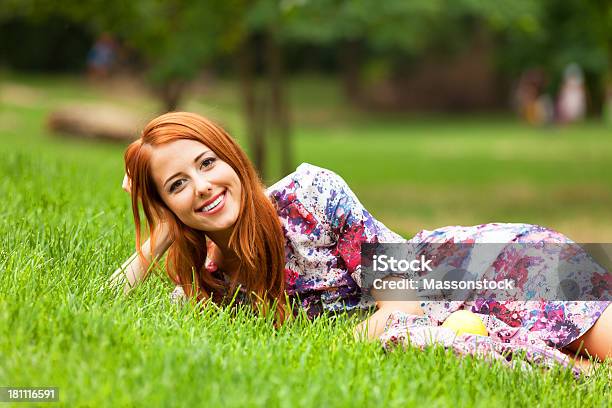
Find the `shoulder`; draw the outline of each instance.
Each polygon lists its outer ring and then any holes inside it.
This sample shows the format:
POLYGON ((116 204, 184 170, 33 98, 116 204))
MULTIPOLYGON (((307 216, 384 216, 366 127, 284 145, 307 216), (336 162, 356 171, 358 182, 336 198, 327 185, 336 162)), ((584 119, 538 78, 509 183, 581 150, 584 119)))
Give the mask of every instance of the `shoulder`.
POLYGON ((266 191, 268 195, 275 203, 281 207, 296 199, 307 202, 314 201, 318 201, 323 197, 335 196, 340 192, 345 189, 346 183, 339 175, 330 170, 307 163, 303 163, 298 166, 294 172, 288 175, 271 186, 266 191))
POLYGON ((298 166, 294 172, 286 176, 268 188, 267 191, 270 192, 288 188, 306 188, 317 185, 321 185, 340 182, 345 184, 341 177, 332 171, 324 168, 307 163, 303 163, 298 166))

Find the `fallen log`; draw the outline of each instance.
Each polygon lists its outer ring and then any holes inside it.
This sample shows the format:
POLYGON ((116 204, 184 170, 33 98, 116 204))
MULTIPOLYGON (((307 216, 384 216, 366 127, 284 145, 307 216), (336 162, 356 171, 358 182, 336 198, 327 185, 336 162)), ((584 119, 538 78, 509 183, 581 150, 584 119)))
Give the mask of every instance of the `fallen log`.
POLYGON ((54 111, 50 113, 47 119, 47 125, 50 130, 59 134, 70 135, 94 139, 101 139, 121 141, 131 141, 138 137, 140 130, 144 124, 146 119, 118 107, 102 105, 98 106, 78 105, 80 106, 67 106, 54 111))

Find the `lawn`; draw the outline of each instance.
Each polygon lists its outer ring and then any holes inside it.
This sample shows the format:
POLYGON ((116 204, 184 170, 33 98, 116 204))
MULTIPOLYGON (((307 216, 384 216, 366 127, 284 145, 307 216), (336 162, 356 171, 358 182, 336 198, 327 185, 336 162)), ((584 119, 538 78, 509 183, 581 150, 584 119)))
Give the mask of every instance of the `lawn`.
MULTIPOLYGON (((139 88, 94 86, 72 77, 25 76, 4 73, 0 78, 0 193, 3 200, 0 234, 0 386, 59 386, 61 405, 70 406, 362 406, 489 406, 494 405, 609 406, 611 365, 601 366, 593 377, 575 380, 564 370, 520 372, 472 359, 458 359, 439 350, 383 352, 377 343, 355 343, 350 334, 358 316, 323 317, 312 322, 301 320, 275 332, 265 320, 243 314, 231 318, 226 310, 207 307, 204 313, 171 304, 168 297, 171 287, 159 272, 126 298, 101 289, 102 283, 133 250, 133 232, 127 195, 121 190, 123 145, 66 138, 45 131, 46 114, 57 106, 76 103, 112 103, 149 117, 155 115, 156 103, 139 88)), ((430 116, 368 115, 347 109, 330 80, 305 77, 291 86, 296 164, 305 161, 335 170, 346 179, 366 207, 389 227, 408 237, 424 228, 496 221, 527 222, 551 226, 582 242, 612 242, 612 129, 593 123, 561 128, 531 128, 501 116, 463 118, 430 116)), ((244 143, 237 101, 231 83, 221 82, 189 95, 184 107, 219 119, 244 143)), ((281 176, 274 162, 269 165, 267 183, 281 176)))

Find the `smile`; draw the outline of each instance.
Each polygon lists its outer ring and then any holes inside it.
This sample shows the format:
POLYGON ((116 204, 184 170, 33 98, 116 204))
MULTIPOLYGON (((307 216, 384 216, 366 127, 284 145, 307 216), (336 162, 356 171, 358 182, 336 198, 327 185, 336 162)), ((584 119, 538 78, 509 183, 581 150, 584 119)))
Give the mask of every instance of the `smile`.
POLYGON ((223 208, 225 203, 226 191, 225 191, 219 195, 211 202, 205 205, 196 211, 196 212, 209 215, 219 212, 223 208))

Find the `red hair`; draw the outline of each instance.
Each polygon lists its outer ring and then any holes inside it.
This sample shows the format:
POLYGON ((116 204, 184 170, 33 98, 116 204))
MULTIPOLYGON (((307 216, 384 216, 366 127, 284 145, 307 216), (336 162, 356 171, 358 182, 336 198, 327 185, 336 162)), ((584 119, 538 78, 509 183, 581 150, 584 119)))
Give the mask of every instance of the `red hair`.
POLYGON ((151 248, 155 247, 155 228, 162 218, 168 221, 170 237, 173 241, 166 260, 166 270, 172 282, 182 286, 187 296, 200 300, 209 298, 218 303, 224 303, 235 293, 239 284, 243 286, 252 305, 267 314, 272 302, 276 303, 276 322, 284 321, 286 316, 284 266, 284 238, 281 225, 274 206, 265 194, 263 185, 252 164, 244 152, 229 134, 215 123, 197 114, 185 112, 170 112, 157 117, 146 125, 140 138, 129 145, 125 153, 125 170, 131 181, 132 210, 136 229, 136 249, 145 268, 149 269, 141 249, 142 236, 139 206, 141 203, 151 236, 151 248), (219 158, 230 165, 238 175, 242 188, 239 214, 229 241, 229 248, 240 258, 240 265, 237 271, 227 271, 231 279, 229 289, 222 279, 206 270, 204 266, 207 253, 205 232, 186 226, 166 205, 158 192, 151 173, 150 162, 152 148, 181 139, 187 139, 201 142, 211 149, 219 158))

